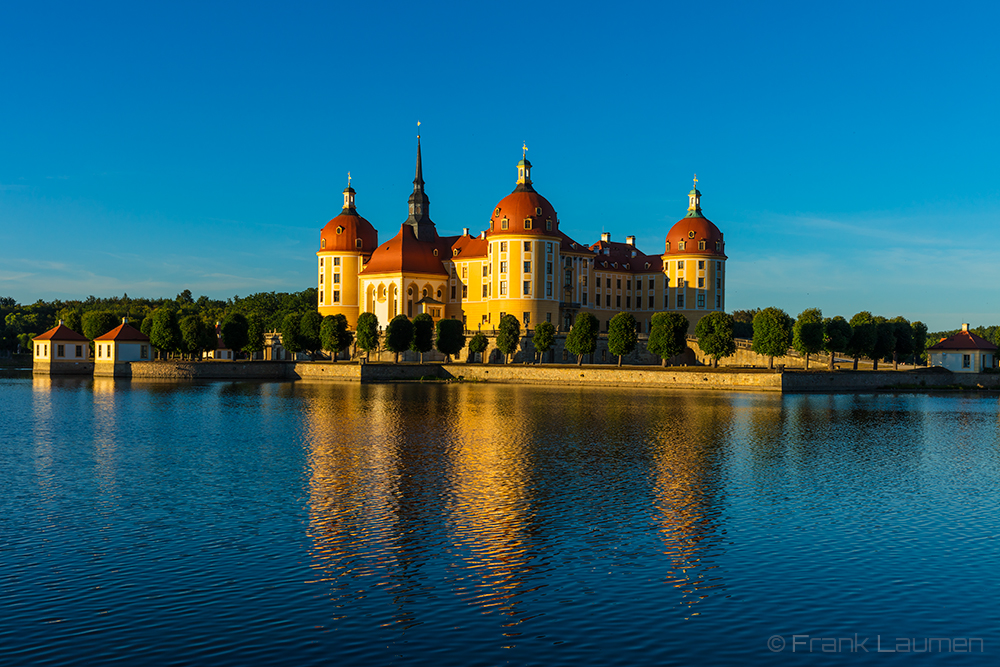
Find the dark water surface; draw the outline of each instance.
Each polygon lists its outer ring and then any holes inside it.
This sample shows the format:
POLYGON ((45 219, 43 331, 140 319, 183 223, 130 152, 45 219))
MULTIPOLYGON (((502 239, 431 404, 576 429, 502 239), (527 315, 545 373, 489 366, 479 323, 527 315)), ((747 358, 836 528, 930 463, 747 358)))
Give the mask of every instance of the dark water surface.
POLYGON ((156 383, 82 379, 0 379, 0 665, 196 664, 213 665, 456 665, 809 664, 1000 663, 1000 428, 996 396, 779 396, 766 394, 466 385, 369 385, 322 383, 156 383), (900 637, 923 649, 925 638, 980 639, 970 655, 941 655, 941 640, 921 657, 898 652, 900 637))

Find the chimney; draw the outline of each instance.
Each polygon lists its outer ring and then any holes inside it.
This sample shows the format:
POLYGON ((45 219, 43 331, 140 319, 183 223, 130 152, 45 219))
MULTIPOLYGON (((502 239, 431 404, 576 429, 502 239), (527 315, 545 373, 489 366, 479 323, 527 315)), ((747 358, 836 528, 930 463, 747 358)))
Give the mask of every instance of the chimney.
POLYGON ((61 318, 58 323, 60 326, 64 325, 64 322, 61 318))
POLYGON ((969 330, 969 323, 963 323, 962 326, 962 331, 964 332, 968 332, 969 330))
POLYGON ((469 236, 469 228, 463 228, 463 236, 469 236))
POLYGON ((601 241, 606 243, 610 243, 611 241, 611 233, 609 232, 602 232, 601 237, 601 241))
POLYGON ((128 319, 127 316, 122 318, 122 324, 126 324, 128 323, 128 319))
POLYGON ((631 246, 635 246, 635 236, 633 235, 628 235, 630 236, 626 236, 626 244, 631 246))

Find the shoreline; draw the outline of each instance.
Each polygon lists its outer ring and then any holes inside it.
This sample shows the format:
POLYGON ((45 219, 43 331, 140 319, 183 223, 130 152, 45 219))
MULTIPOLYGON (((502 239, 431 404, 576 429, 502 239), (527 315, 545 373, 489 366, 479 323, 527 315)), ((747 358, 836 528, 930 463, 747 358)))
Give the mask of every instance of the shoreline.
MULTIPOLYGON (((94 364, 93 377, 145 380, 198 380, 343 381, 364 383, 425 382, 486 382, 502 384, 564 385, 606 387, 641 387, 799 393, 842 393, 960 391, 1000 391, 1000 373, 961 374, 940 370, 835 371, 721 367, 716 369, 698 366, 634 366, 542 364, 393 363, 258 361, 148 361, 116 364, 94 364)), ((86 376, 90 373, 61 372, 45 367, 35 367, 35 376, 86 376)))

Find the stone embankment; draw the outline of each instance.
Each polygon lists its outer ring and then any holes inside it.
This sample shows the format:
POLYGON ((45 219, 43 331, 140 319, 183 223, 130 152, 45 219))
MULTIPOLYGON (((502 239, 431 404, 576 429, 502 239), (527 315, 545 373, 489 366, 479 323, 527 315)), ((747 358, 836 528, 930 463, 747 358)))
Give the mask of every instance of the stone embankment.
POLYGON ((140 380, 258 380, 273 381, 320 380, 368 383, 418 381, 452 381, 557 385, 639 387, 757 391, 792 393, 837 393, 894 391, 928 391, 953 389, 1000 390, 1000 374, 957 374, 937 369, 910 371, 817 371, 720 368, 637 366, 619 368, 602 365, 421 363, 285 362, 273 361, 223 362, 151 361, 115 365, 115 376, 140 380))

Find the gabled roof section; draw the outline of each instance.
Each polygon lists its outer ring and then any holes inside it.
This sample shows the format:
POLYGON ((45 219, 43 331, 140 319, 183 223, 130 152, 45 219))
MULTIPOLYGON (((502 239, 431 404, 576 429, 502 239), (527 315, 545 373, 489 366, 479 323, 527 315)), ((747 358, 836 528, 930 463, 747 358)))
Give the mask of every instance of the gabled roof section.
POLYGON ((451 246, 452 251, 451 254, 453 259, 457 260, 466 259, 474 257, 487 257, 489 241, 478 236, 463 235, 456 237, 448 237, 448 240, 452 241, 451 246))
POLYGON ((150 342, 149 338, 133 327, 128 322, 124 322, 114 329, 94 339, 96 341, 134 342, 150 342))
POLYGON ((964 330, 929 347, 928 350, 972 350, 995 351, 999 348, 996 345, 981 337, 971 332, 964 330))
POLYGON ((89 342, 89 339, 66 326, 61 322, 55 327, 33 338, 33 340, 38 341, 54 340, 59 341, 89 342))
POLYGON ((389 273, 411 273, 448 275, 441 261, 451 257, 451 239, 438 237, 431 241, 417 239, 412 226, 404 222, 397 235, 377 248, 372 255, 361 274, 366 275, 389 273))

